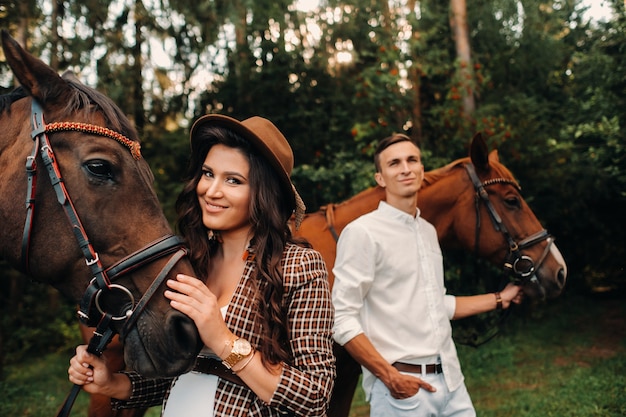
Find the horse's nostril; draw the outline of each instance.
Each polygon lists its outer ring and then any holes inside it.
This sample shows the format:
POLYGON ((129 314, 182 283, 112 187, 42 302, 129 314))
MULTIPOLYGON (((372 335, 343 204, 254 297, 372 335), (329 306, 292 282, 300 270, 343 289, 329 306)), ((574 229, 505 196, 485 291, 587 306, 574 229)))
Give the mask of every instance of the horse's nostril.
POLYGON ((560 269, 558 272, 557 277, 557 282, 559 286, 560 290, 561 289, 565 286, 566 280, 566 275, 564 269, 560 269))
POLYGON ((167 328, 171 330, 173 334, 170 340, 174 343, 178 345, 176 350, 180 352, 182 356, 195 356, 200 350, 202 342, 197 329, 193 321, 187 316, 179 312, 174 312, 167 318, 167 328))

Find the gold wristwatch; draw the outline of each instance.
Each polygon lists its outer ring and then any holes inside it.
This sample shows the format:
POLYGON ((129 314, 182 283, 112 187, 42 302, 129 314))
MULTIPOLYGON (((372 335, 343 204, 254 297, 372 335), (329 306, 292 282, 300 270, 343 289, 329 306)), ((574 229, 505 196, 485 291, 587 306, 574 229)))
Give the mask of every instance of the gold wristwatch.
POLYGON ((229 370, 252 352, 252 348, 249 342, 242 338, 237 338, 233 343, 232 347, 231 352, 228 357, 223 360, 223 363, 229 370))

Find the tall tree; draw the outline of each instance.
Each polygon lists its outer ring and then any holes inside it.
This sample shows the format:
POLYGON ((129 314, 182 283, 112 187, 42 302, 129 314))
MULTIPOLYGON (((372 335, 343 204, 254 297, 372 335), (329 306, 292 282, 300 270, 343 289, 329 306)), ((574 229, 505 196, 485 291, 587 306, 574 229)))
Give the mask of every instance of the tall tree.
POLYGON ((474 79, 472 70, 471 51, 467 18, 466 0, 450 0, 450 24, 455 42, 458 64, 458 72, 457 77, 459 78, 461 86, 461 94, 463 98, 463 115, 471 116, 475 110, 474 93, 474 79))

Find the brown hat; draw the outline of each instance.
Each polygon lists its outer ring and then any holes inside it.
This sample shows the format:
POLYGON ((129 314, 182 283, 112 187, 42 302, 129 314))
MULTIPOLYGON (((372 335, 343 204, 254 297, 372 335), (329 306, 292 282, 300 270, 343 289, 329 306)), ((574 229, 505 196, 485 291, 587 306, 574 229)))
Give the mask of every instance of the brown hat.
POLYGON ((297 192, 290 178, 294 163, 293 152, 287 140, 274 124, 267 119, 257 116, 249 118, 241 122, 228 116, 216 114, 209 114, 199 118, 192 126, 190 133, 192 153, 195 149, 194 138, 196 130, 202 125, 210 124, 210 125, 223 127, 233 131, 249 141, 270 163, 274 167, 282 182, 285 189, 292 190, 293 205, 295 214, 295 224, 298 229, 304 216, 306 208, 303 201, 297 192))

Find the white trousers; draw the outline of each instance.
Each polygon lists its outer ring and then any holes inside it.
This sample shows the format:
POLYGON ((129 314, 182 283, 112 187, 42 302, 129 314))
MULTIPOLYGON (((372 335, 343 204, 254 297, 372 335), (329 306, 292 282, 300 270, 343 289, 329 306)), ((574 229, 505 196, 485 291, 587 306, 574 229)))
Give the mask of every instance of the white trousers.
POLYGON ((436 388, 436 392, 430 392, 421 388, 415 396, 404 399, 394 399, 385 385, 378 378, 375 382, 371 392, 370 409, 370 417, 475 417, 476 413, 465 384, 463 384, 453 392, 449 391, 445 382, 443 374, 437 374, 417 375, 413 374, 436 388))

